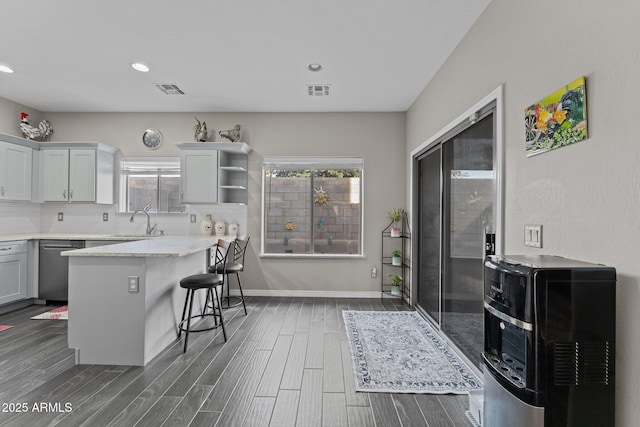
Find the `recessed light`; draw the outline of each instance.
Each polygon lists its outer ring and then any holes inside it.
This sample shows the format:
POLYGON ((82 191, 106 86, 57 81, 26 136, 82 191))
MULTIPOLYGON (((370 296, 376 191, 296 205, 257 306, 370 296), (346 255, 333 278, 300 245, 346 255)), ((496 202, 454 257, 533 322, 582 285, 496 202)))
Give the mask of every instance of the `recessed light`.
POLYGON ((322 65, 318 63, 312 63, 308 65, 308 69, 313 72, 317 72, 321 70, 322 69, 322 65))
POLYGON ((13 73, 14 71, 13 69, 9 67, 4 65, 0 65, 0 72, 7 73, 13 73))
POLYGON ((131 66, 134 70, 145 73, 150 71, 149 67, 144 64, 140 63, 132 63, 131 66))

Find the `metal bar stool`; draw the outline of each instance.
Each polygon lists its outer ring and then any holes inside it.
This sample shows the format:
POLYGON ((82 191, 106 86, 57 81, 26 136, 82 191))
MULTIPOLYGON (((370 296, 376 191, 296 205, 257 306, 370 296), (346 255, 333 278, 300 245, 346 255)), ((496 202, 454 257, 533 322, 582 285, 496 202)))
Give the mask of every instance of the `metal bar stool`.
MULTIPOLYGON (((244 270, 245 256, 248 245, 251 236, 245 235, 234 240, 233 245, 233 259, 220 263, 216 260, 215 264, 208 268, 208 272, 227 276, 230 274, 236 274, 240 296, 229 296, 230 281, 226 278, 227 288, 227 296, 221 295, 222 299, 226 301, 226 305, 221 306, 224 309, 235 307, 241 304, 243 305, 245 316, 247 312, 242 288, 239 273, 244 270), (229 303, 233 299, 238 301, 233 304, 229 303)), ((222 293, 224 294, 224 288, 222 293)))
MULTIPOLYGON (((192 332, 204 332, 218 327, 222 328, 224 339, 226 343, 227 338, 221 306, 221 300, 216 287, 224 288, 225 273, 218 274, 206 273, 187 276, 180 281, 180 286, 187 290, 178 336, 179 338, 184 330, 185 334, 183 353, 186 352, 189 334, 192 332), (200 289, 206 289, 206 296, 204 306, 200 314, 192 315, 195 292, 200 289), (199 318, 203 319, 209 316, 214 316, 214 326, 195 329, 191 329, 191 320, 195 318, 199 318), (210 308, 212 312, 206 312, 210 308), (187 316, 187 305, 189 308, 187 316), (211 305, 208 304, 211 299, 211 305)), ((230 250, 230 243, 220 239, 217 244, 215 255, 215 264, 225 265, 230 250)))

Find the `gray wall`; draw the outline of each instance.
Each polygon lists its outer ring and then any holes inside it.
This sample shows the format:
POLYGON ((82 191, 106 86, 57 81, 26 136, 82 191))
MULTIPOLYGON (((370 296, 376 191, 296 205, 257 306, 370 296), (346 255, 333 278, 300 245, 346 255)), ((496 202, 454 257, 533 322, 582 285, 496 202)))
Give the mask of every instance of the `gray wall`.
POLYGON ((173 142, 191 142, 193 133, 191 129, 195 123, 194 115, 207 122, 208 128, 217 131, 230 128, 238 122, 244 127, 243 138, 253 149, 249 159, 249 193, 247 231, 251 236, 252 242, 242 287, 263 292, 290 290, 310 295, 318 291, 374 292, 379 291, 380 279, 371 279, 370 270, 375 265, 380 271, 381 231, 387 224, 386 212, 393 207, 404 207, 404 173, 405 113, 48 113, 44 116, 53 123, 56 140, 96 140, 120 148, 124 156, 154 155, 179 155, 173 142), (365 165, 364 182, 364 259, 276 259, 259 257, 261 225, 261 167, 264 156, 363 156, 365 165), (141 135, 147 127, 156 127, 164 133, 165 142, 159 150, 149 151, 141 144, 141 135))
POLYGON ((614 5, 604 2, 579 0, 527 2, 507 0, 494 0, 407 113, 407 154, 498 86, 504 84, 505 180, 505 253, 552 254, 615 266, 618 272, 617 349, 617 426, 634 427, 640 418, 640 407, 637 403, 640 392, 640 335, 637 330, 640 319, 640 266, 637 246, 640 239, 640 175, 639 171, 640 151, 637 134, 637 114, 640 97, 640 56, 637 43, 640 38, 640 4, 635 0, 621 0, 614 5), (525 156, 523 112, 525 108, 582 75, 586 75, 589 138, 582 142, 531 158, 525 156), (543 249, 523 247, 523 227, 525 223, 543 224, 543 249))

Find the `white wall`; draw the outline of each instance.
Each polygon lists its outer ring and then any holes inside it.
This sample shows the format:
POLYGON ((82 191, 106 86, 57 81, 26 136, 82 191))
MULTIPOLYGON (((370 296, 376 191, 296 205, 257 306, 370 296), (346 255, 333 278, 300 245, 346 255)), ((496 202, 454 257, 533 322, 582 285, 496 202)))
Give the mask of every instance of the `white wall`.
POLYGON ((617 345, 616 360, 617 426, 634 427, 640 417, 640 336, 636 327, 640 322, 640 266, 637 246, 640 239, 640 149, 636 129, 638 105, 640 98, 640 54, 636 43, 640 40, 640 3, 635 0, 622 0, 613 5, 605 2, 570 0, 561 1, 543 0, 535 3, 507 0, 494 0, 407 113, 407 154, 500 84, 504 84, 505 126, 505 253, 552 254, 615 266, 618 272, 617 345), (525 156, 523 113, 525 108, 582 75, 586 75, 589 138, 582 142, 531 158, 525 156), (543 249, 523 247, 523 227, 525 223, 543 224, 543 249))

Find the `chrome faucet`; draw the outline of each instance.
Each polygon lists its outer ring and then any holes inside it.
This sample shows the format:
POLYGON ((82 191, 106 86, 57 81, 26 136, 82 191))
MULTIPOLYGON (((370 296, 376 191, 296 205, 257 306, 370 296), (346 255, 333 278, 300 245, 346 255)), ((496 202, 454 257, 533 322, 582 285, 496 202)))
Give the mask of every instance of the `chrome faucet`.
POLYGON ((150 209, 150 205, 148 205, 143 208, 145 209, 137 210, 131 215, 130 222, 134 222, 134 217, 137 213, 141 212, 145 214, 147 219, 146 231, 146 235, 151 235, 152 232, 156 229, 157 225, 158 224, 156 224, 152 226, 151 225, 150 215, 148 211, 150 209))

